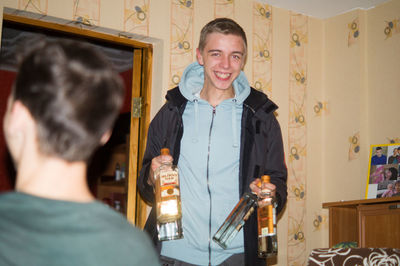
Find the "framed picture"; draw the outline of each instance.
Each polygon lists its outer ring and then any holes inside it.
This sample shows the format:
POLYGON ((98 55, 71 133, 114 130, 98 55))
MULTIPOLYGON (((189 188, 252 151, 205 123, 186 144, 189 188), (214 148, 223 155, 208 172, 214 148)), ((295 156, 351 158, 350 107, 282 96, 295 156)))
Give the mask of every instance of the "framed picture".
POLYGON ((366 193, 365 197, 368 199, 385 197, 400 196, 400 143, 390 143, 392 144, 372 145, 370 146, 369 166, 366 193))

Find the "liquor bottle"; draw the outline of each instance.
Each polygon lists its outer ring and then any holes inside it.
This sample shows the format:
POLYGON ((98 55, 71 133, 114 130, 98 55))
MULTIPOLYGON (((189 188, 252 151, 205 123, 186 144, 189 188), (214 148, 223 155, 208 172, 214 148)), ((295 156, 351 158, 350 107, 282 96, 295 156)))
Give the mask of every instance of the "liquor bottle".
POLYGON ((121 179, 125 179, 126 175, 126 170, 125 163, 123 163, 121 164, 120 175, 121 179))
MULTIPOLYGON (((178 239, 183 238, 183 233, 181 220, 182 216, 181 207, 180 193, 178 168, 169 161, 163 161, 160 167, 154 172, 155 184, 155 188, 157 220, 158 237, 160 241, 178 239)), ((169 155, 169 149, 164 147, 161 151, 161 155, 169 155)))
POLYGON ((271 192, 266 186, 270 181, 270 176, 264 175, 261 179, 261 192, 258 201, 257 217, 258 221, 258 257, 265 258, 277 255, 278 250, 277 235, 276 218, 275 203, 274 198, 271 197, 271 192))
POLYGON ((116 163, 115 170, 115 180, 118 181, 121 179, 121 172, 119 163, 116 163))
POLYGON ((257 195, 253 193, 245 192, 239 201, 228 216, 224 222, 213 236, 213 240, 218 244, 224 249, 228 247, 230 243, 241 229, 250 216, 254 211, 257 204, 257 195))
POLYGON ((121 212, 121 202, 118 200, 114 200, 114 209, 119 212, 121 212))

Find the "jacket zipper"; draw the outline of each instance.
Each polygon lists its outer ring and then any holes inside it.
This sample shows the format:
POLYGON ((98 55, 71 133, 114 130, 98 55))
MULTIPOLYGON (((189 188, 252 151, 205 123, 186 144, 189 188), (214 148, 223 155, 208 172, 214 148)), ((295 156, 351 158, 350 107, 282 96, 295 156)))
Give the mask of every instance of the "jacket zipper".
POLYGON ((211 224, 212 204, 212 200, 210 188, 209 179, 209 164, 210 156, 211 138, 211 134, 213 126, 214 118, 216 113, 216 109, 217 108, 213 107, 212 114, 212 118, 209 131, 208 151, 207 158, 207 168, 206 173, 207 185, 207 189, 209 196, 210 203, 209 220, 209 230, 208 245, 209 261, 209 265, 211 265, 211 224))

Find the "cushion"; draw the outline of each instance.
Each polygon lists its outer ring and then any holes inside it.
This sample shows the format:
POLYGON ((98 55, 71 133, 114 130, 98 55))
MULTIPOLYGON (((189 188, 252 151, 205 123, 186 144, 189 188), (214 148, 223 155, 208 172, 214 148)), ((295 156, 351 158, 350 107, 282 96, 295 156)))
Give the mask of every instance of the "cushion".
POLYGON ((382 265, 389 266, 400 265, 400 249, 386 248, 322 248, 318 249, 314 249, 312 250, 308 260, 308 266, 317 265, 331 266, 336 265, 346 265, 350 266, 359 265, 382 265))

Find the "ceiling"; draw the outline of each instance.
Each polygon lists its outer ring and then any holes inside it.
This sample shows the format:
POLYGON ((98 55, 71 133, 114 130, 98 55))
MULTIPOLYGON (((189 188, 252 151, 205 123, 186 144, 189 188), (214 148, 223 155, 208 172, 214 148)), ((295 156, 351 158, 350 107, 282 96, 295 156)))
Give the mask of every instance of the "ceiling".
POLYGON ((260 2, 266 3, 271 5, 277 7, 292 11, 316 18, 324 19, 328 18, 357 9, 361 9, 365 10, 373 8, 378 5, 389 1, 391 0, 257 0, 260 2))

